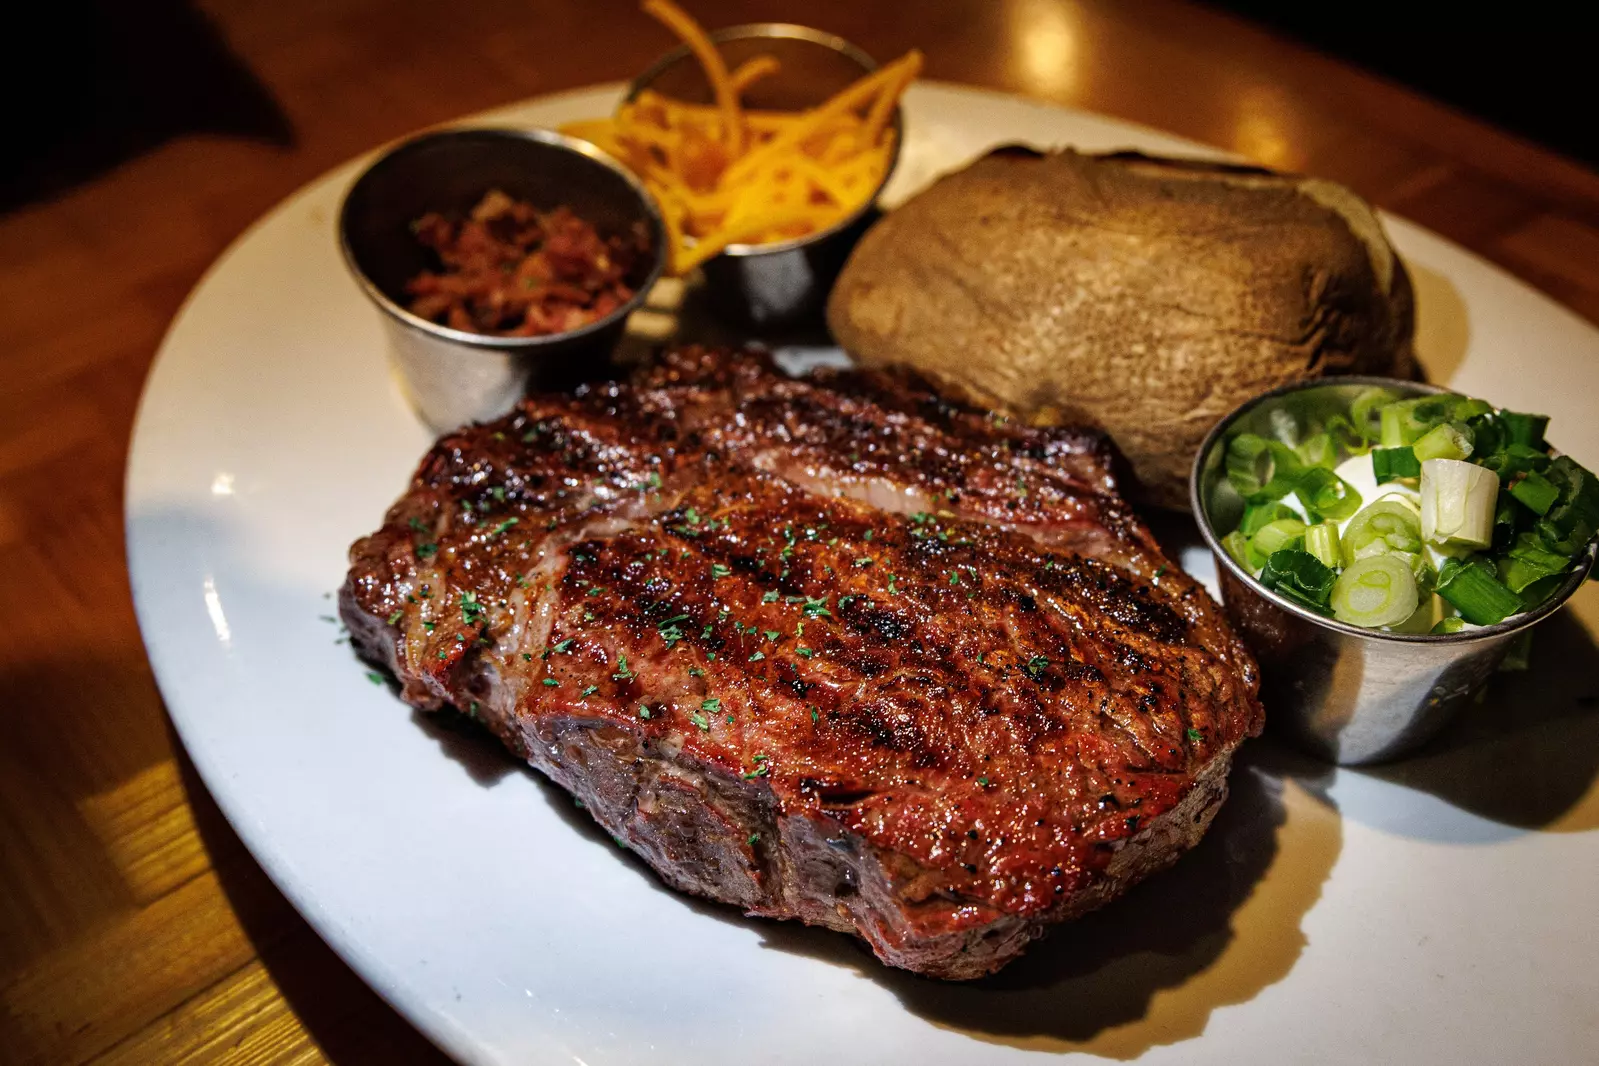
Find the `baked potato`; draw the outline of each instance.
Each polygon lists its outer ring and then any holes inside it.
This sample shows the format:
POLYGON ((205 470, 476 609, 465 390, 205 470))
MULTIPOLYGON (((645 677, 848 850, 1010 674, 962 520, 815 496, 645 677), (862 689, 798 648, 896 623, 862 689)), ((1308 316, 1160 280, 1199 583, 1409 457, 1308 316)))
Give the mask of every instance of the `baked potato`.
POLYGON ((1278 385, 1331 373, 1412 374, 1413 299, 1409 277, 1369 205, 1337 183, 1236 166, 1122 153, 1099 155, 1001 148, 935 183, 870 228, 847 263, 828 302, 828 322, 838 342, 865 365, 909 364, 962 397, 1037 423, 1088 422, 1106 430, 1129 461, 1145 502, 1186 510, 1188 468, 1205 432, 1239 402, 1278 385))

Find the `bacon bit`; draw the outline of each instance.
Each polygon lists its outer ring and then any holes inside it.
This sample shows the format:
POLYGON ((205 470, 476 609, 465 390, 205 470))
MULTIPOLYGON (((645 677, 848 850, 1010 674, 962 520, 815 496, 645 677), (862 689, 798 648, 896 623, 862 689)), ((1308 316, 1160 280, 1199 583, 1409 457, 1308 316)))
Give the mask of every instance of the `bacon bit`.
POLYGON ((434 322, 469 332, 507 336, 540 336, 577 329, 605 317, 633 297, 635 290, 626 280, 647 250, 647 239, 640 228, 627 238, 602 238, 593 226, 563 206, 544 213, 495 189, 486 194, 466 220, 453 221, 438 213, 424 214, 412 227, 418 241, 438 254, 443 270, 422 272, 407 283, 411 312, 434 322))

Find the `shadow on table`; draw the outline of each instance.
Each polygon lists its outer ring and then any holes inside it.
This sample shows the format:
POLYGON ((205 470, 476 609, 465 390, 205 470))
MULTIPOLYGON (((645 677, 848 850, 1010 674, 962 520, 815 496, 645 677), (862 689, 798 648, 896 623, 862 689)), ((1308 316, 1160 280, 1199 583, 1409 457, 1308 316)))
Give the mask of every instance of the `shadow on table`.
POLYGON ((245 849, 204 786, 175 733, 170 736, 195 821, 226 897, 273 981, 327 1060, 339 1066, 447 1066, 451 1061, 363 982, 302 918, 245 849))
POLYGON ((278 101, 231 48, 206 15, 186 0, 146 0, 135 4, 96 0, 60 0, 28 7, 30 27, 25 48, 32 61, 10 63, 11 77, 26 77, 29 83, 7 95, 30 103, 14 111, 12 141, 26 146, 0 174, 0 212, 59 193, 183 133, 203 132, 243 137, 282 147, 294 144, 294 130, 278 101))
POLYGON ((1578 832, 1599 828, 1599 803, 1583 803, 1599 778, 1599 650, 1572 610, 1564 610, 1541 623, 1535 631, 1530 671, 1497 674, 1491 679, 1480 702, 1470 705, 1437 737, 1411 757, 1392 763, 1362 768, 1359 772, 1436 796, 1461 809, 1506 826, 1558 832, 1578 832))

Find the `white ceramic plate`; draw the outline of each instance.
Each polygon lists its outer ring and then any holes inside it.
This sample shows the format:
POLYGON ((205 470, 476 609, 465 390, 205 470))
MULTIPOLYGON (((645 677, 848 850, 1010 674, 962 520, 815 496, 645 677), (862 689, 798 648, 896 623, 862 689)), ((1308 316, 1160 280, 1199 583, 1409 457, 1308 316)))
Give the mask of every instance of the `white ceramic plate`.
MULTIPOLYGON (((430 442, 386 373, 378 320, 342 267, 333 240, 336 208, 355 163, 297 193, 243 236, 207 275, 172 326, 144 392, 128 474, 128 553, 139 619, 169 711, 206 783, 253 854, 324 937, 393 1004, 454 1056, 471 1063, 1013 1063, 1078 1053, 1161 1062, 1581 1062, 1599 1046, 1599 809, 1594 647, 1570 612, 1548 625, 1538 671, 1509 681, 1426 757, 1378 772, 1328 771, 1256 743, 1236 775, 1234 796, 1206 841, 1172 871, 1057 936, 984 986, 948 986, 885 970, 839 935, 751 919, 671 893, 588 823, 565 796, 487 745, 420 721, 357 663, 328 620, 349 542, 373 528, 430 442)), ((1599 334, 1566 310, 1436 236, 1395 220, 1390 231, 1418 278, 1423 359, 1445 381, 1513 407, 1551 413, 1558 442, 1589 466, 1599 465, 1599 334)), ((1125 124, 979 91, 919 84, 907 97, 909 140, 892 199, 998 142, 1196 152, 1197 146, 1125 124)), ((610 110, 612 87, 544 99, 486 116, 491 121, 546 125, 610 110)))

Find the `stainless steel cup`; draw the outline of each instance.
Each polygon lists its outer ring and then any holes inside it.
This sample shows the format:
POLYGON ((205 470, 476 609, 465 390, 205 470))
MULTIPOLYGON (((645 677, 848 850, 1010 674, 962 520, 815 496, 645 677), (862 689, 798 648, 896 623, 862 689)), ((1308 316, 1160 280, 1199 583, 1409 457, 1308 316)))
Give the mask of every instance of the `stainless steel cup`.
POLYGON ((664 226, 650 196, 627 169, 587 142, 542 129, 469 128, 426 133, 388 150, 353 183, 342 204, 339 222, 340 245, 351 272, 381 313, 389 341, 392 361, 415 408, 432 427, 441 431, 505 414, 531 384, 551 388, 590 376, 605 365, 632 311, 639 306, 664 267, 667 253, 664 226), (643 224, 651 246, 628 280, 636 295, 608 316, 580 329, 535 338, 491 336, 453 329, 416 316, 406 309, 405 283, 434 264, 412 233, 411 224, 428 211, 466 213, 492 188, 546 210, 564 204, 607 237, 643 224))
POLYGON ((1406 396, 1449 391, 1431 386, 1385 378, 1349 377, 1286 386, 1248 401, 1215 426, 1201 445, 1190 478, 1191 505, 1201 533, 1214 555, 1226 614, 1261 662, 1263 697, 1271 723, 1283 727, 1310 751, 1346 766, 1397 758, 1431 738, 1499 666, 1513 638, 1560 608, 1590 574, 1599 546, 1597 536, 1558 590, 1537 608, 1494 625, 1452 635, 1400 634, 1355 627, 1309 611, 1259 585, 1221 546, 1217 528, 1235 528, 1243 503, 1227 482, 1224 467, 1225 443, 1235 431, 1271 436, 1271 412, 1324 400, 1347 402, 1362 389, 1378 384, 1406 396))
MULTIPOLYGON (((719 312, 741 323, 764 328, 785 327, 819 315, 829 290, 853 248, 875 217, 875 202, 897 163, 903 136, 903 117, 897 107, 893 120, 896 139, 884 178, 859 210, 825 230, 788 241, 758 245, 734 244, 702 264, 707 296, 719 312)), ((780 71, 756 82, 741 98, 752 109, 800 111, 815 106, 879 66, 871 57, 844 39, 809 27, 776 22, 731 27, 709 34, 731 70, 756 55, 769 54, 781 63, 780 71)), ((713 98, 709 81, 686 44, 664 54, 630 84, 626 98, 631 100, 647 88, 689 103, 710 103, 713 98)))

